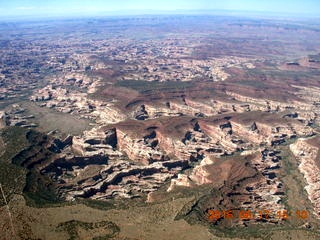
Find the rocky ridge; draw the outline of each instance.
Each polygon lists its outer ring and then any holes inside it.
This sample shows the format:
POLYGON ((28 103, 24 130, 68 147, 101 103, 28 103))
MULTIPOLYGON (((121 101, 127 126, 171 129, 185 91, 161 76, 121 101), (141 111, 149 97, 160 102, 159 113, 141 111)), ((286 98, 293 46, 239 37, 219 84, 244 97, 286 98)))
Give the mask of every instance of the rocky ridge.
POLYGON ((299 167, 300 172, 304 175, 306 182, 306 186, 305 188, 308 194, 308 197, 314 206, 314 214, 320 219, 320 182, 319 174, 320 168, 320 137, 315 137, 310 139, 302 138, 298 139, 295 143, 290 145, 290 149, 300 162, 299 167))
MULTIPOLYGON (((70 200, 79 197, 98 199, 104 199, 116 196, 130 198, 138 196, 143 193, 155 192, 162 184, 172 179, 169 191, 178 186, 193 187, 199 185, 213 183, 212 176, 216 175, 211 165, 218 159, 230 156, 231 160, 233 154, 240 153, 244 155, 261 145, 261 141, 256 139, 265 139, 265 149, 253 151, 255 157, 250 157, 250 162, 262 175, 244 186, 249 189, 244 195, 249 199, 244 202, 263 207, 272 206, 280 208, 282 187, 280 182, 277 178, 277 170, 280 166, 278 153, 268 150, 268 147, 285 142, 291 138, 301 134, 312 134, 312 129, 295 120, 285 119, 293 125, 289 128, 281 127, 280 123, 285 120, 279 115, 269 113, 263 113, 269 115, 279 126, 275 132, 272 125, 256 120, 239 120, 239 116, 228 115, 198 120, 190 118, 178 117, 183 119, 177 121, 170 118, 159 121, 148 120, 114 124, 107 127, 94 128, 85 132, 80 136, 76 136, 63 140, 57 140, 48 148, 58 154, 54 159, 38 165, 41 172, 49 176, 58 183, 61 194, 70 200), (200 165, 196 166, 190 175, 181 174, 181 170, 189 168, 200 160, 200 165), (272 195, 267 196, 271 191, 272 195)), ((226 173, 220 178, 230 182, 231 168, 225 169, 222 164, 221 171, 226 173)), ((233 163, 228 167, 233 167, 233 163)))

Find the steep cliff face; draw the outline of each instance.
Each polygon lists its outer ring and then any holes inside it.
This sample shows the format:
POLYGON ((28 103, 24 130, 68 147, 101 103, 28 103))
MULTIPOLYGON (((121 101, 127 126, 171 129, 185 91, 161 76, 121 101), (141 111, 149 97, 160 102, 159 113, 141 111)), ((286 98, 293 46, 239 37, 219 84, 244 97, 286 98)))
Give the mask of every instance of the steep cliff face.
POLYGON ((37 170, 50 177, 58 186, 58 192, 68 200, 71 200, 77 197, 96 199, 103 199, 116 197, 129 198, 140 196, 145 193, 149 193, 155 191, 164 183, 175 176, 181 171, 189 166, 188 160, 174 159, 170 160, 164 153, 159 150, 157 135, 155 131, 151 129, 147 134, 146 132, 136 135, 126 134, 122 131, 116 128, 94 128, 89 131, 84 132, 83 136, 77 136, 64 141, 57 139, 54 141, 61 144, 50 145, 50 149, 54 149, 58 148, 59 152, 47 161, 37 165, 37 170), (132 161, 127 161, 130 156, 132 161), (58 146, 63 145, 60 149, 58 146))
POLYGON ((0 129, 4 128, 6 125, 6 113, 4 111, 0 111, 0 129))
POLYGON ((227 95, 232 96, 235 100, 247 103, 251 105, 256 106, 259 110, 268 112, 271 111, 285 111, 289 109, 294 109, 300 111, 317 111, 316 106, 314 104, 314 100, 319 100, 315 97, 319 95, 319 89, 315 88, 305 88, 298 86, 294 86, 301 90, 292 93, 295 98, 294 94, 295 95, 300 97, 296 99, 291 99, 288 101, 284 100, 282 101, 278 100, 264 99, 243 95, 235 92, 227 91, 226 92, 227 95), (310 98, 310 92, 313 93, 311 96, 315 96, 314 98, 310 98), (305 93, 307 89, 308 93, 305 93))
POLYGON ((212 116, 216 114, 217 114, 217 106, 210 101, 209 101, 206 103, 196 101, 186 98, 185 100, 185 104, 191 108, 195 109, 194 110, 194 112, 202 113, 207 116, 212 116))
POLYGON ((233 130, 231 125, 229 121, 227 120, 216 121, 212 122, 203 121, 199 120, 199 125, 204 132, 205 133, 211 138, 212 142, 222 146, 224 150, 229 151, 227 152, 232 152, 236 150, 238 146, 233 140, 233 130))
POLYGON ((55 87, 54 85, 50 85, 42 89, 35 91, 33 96, 30 97, 30 100, 36 102, 42 107, 46 107, 54 109, 59 112, 70 113, 95 121, 99 124, 107 124, 119 122, 124 120, 128 117, 123 113, 111 103, 106 103, 102 101, 98 100, 94 100, 89 98, 87 93, 78 92, 73 90, 68 89, 64 87, 55 87))
POLYGON ((159 131, 157 131, 158 140, 162 150, 166 152, 168 156, 171 156, 175 158, 180 159, 188 160, 190 157, 190 151, 192 151, 192 149, 187 149, 185 144, 183 144, 182 139, 176 138, 166 134, 159 131))
POLYGON ((196 120, 191 118, 181 117, 177 117, 174 119, 164 118, 160 121, 150 120, 129 122, 135 126, 130 129, 128 124, 115 124, 118 146, 119 150, 125 152, 129 159, 146 164, 156 161, 161 161, 165 159, 201 160, 206 156, 214 155, 219 156, 226 154, 231 154, 237 151, 249 150, 253 146, 257 147, 263 145, 267 145, 271 146, 281 144, 294 137, 313 133, 312 128, 306 126, 302 123, 294 119, 287 119, 277 114, 257 112, 253 112, 249 114, 245 113, 238 115, 233 114, 229 115, 225 114, 220 117, 202 118, 196 120), (132 131, 136 128, 136 132, 132 131))
POLYGON ((252 122, 248 124, 243 124, 233 121, 231 121, 234 132, 241 136, 248 141, 249 141, 255 144, 270 142, 271 134, 271 127, 263 126, 255 122, 252 122))
POLYGON ((146 109, 148 113, 150 118, 157 118, 161 116, 175 116, 184 115, 201 117, 208 116, 213 116, 224 113, 232 113, 236 112, 240 113, 254 111, 267 111, 268 109, 255 103, 250 103, 232 100, 233 99, 205 99, 197 100, 188 98, 184 98, 180 101, 171 101, 167 103, 167 106, 157 106, 157 108, 153 107, 150 105, 146 105, 146 109))
POLYGON ((164 154, 159 147, 159 140, 157 139, 157 135, 155 131, 152 131, 148 134, 142 137, 142 138, 130 136, 130 134, 127 134, 120 129, 116 129, 119 150, 124 152, 127 154, 128 158, 140 163, 147 164, 157 161, 162 161, 166 159, 170 159, 164 154))
POLYGON ((173 116, 171 117, 177 116, 181 116, 182 114, 176 111, 171 110, 168 106, 159 105, 155 106, 145 104, 145 109, 150 119, 158 118, 164 116, 173 116))
MULTIPOLYGON (((220 187, 226 183, 236 187, 230 189, 222 189, 225 195, 223 199, 226 203, 229 195, 242 207, 250 206, 255 207, 279 207, 283 190, 277 176, 279 165, 276 153, 272 153, 268 147, 286 142, 290 138, 305 134, 313 134, 312 129, 305 124, 295 119, 296 114, 283 114, 259 112, 245 112, 239 113, 222 114, 210 117, 192 117, 188 116, 162 117, 157 119, 129 120, 102 127, 95 127, 79 136, 70 136, 64 140, 56 139, 45 148, 58 154, 39 165, 37 159, 34 164, 41 173, 50 176, 59 186, 59 192, 68 199, 79 197, 98 199, 114 197, 135 197, 142 193, 149 193, 157 190, 164 182, 171 181, 170 191, 179 186, 191 187, 209 184, 220 187), (192 167, 189 174, 182 174, 181 170, 192 167)), ((146 105, 143 114, 148 114, 146 105)))
MULTIPOLYGON (((247 152, 237 157, 233 156, 221 158, 211 157, 206 157, 194 168, 190 174, 179 174, 176 179, 172 179, 171 184, 167 191, 172 191, 177 188, 182 187, 193 188, 202 185, 209 185, 219 189, 219 197, 215 196, 210 196, 207 203, 207 207, 211 205, 224 209, 268 209, 269 212, 275 213, 285 208, 282 200, 285 194, 285 190, 282 182, 279 178, 280 164, 280 158, 279 153, 266 148, 262 148, 253 152, 247 152)), ((264 221, 275 223, 281 221, 274 214, 264 221)), ((249 221, 256 221, 256 218, 249 221)))
MULTIPOLYGON (((162 161, 166 159, 178 159, 190 161, 196 161, 206 155, 215 155, 219 156, 224 154, 225 152, 220 144, 203 131, 198 123, 193 123, 190 121, 179 130, 179 134, 176 132, 167 131, 164 126, 152 127, 145 126, 144 129, 155 129, 153 130, 147 130, 145 133, 138 135, 131 134, 122 129, 116 128, 119 150, 125 152, 128 156, 128 157, 134 161, 138 161, 147 164, 156 161, 162 161)), ((181 126, 176 126, 172 125, 175 130, 181 126)))
POLYGON ((306 139, 300 138, 295 143, 290 145, 290 149, 300 162, 299 169, 304 176, 307 184, 305 188, 308 194, 309 199, 313 203, 314 207, 314 212, 320 220, 320 180, 319 176, 320 168, 320 137, 318 136, 310 139, 306 139))
POLYGON ((170 102, 170 109, 176 112, 179 112, 183 114, 188 115, 194 116, 197 112, 199 112, 198 110, 191 106, 189 106, 184 102, 179 103, 177 102, 170 102))
POLYGON ((77 154, 84 156, 95 154, 105 154, 111 151, 108 150, 111 150, 116 147, 117 143, 116 129, 110 129, 105 131, 101 129, 97 128, 92 128, 92 129, 88 131, 84 131, 83 135, 81 136, 74 136, 72 139, 72 143, 71 147, 73 151, 77 154))

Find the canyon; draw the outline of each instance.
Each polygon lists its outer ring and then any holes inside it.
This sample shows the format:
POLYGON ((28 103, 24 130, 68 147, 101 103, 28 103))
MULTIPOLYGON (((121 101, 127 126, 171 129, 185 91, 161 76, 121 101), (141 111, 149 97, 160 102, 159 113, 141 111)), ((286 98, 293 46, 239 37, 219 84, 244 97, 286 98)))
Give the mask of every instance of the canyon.
MULTIPOLYGON (((320 199, 320 163, 320 86, 319 81, 320 65, 319 26, 306 21, 253 19, 221 16, 187 16, 134 16, 126 18, 103 18, 80 20, 58 20, 44 23, 32 22, 5 24, 0 31, 6 40, 0 41, 2 64, 0 70, 0 180, 10 204, 20 203, 19 210, 12 215, 32 218, 23 213, 23 207, 48 209, 53 212, 66 206, 97 208, 108 220, 116 221, 117 225, 105 222, 105 218, 92 222, 79 223, 73 212, 59 222, 51 214, 46 226, 52 236, 58 236, 61 231, 71 239, 75 232, 80 235, 106 224, 118 234, 124 234, 122 229, 139 229, 142 223, 147 230, 143 238, 135 232, 134 238, 128 234, 118 239, 148 239, 152 226, 169 225, 182 224, 185 229, 206 229, 210 240, 214 236, 265 238, 281 232, 302 231, 302 235, 313 234, 319 237, 320 199), (207 218, 210 212, 228 210, 238 213, 244 210, 271 212, 258 218, 244 219, 221 216, 213 221, 207 218), (294 215, 295 211, 308 211, 308 220, 294 215), (278 217, 285 210, 291 211, 291 218, 278 217), (127 213, 122 220, 116 215, 122 211, 127 213), (74 229, 66 234, 67 227, 74 229), (128 219, 136 221, 132 226, 128 219), (242 230, 247 236, 239 235, 242 230)), ((45 235, 36 225, 36 220, 30 220, 34 226, 31 230, 19 229, 22 239, 42 239, 45 235)), ((9 227, 0 221, 0 226, 8 232, 9 227)), ((0 197, 0 207, 6 205, 0 197)), ((177 234, 183 231, 177 227, 177 234)))

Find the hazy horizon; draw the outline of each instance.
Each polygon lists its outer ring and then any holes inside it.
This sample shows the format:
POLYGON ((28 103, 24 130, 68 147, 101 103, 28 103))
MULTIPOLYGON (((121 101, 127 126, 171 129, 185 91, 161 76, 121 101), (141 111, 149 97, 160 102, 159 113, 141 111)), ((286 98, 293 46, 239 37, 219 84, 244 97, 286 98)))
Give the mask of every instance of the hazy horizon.
POLYGON ((139 14, 177 13, 204 12, 208 13, 211 12, 256 12, 262 14, 266 14, 281 15, 285 14, 294 16, 313 17, 319 16, 320 10, 320 3, 316 0, 307 0, 303 1, 295 0, 271 0, 267 1, 249 0, 227 0, 222 2, 214 0, 191 0, 187 1, 177 0, 174 1, 166 0, 151 2, 144 0, 125 0, 121 2, 96 0, 82 0, 78 1, 72 0, 63 1, 63 0, 48 1, 26 0, 13 0, 0 3, 0 15, 2 19, 8 18, 57 17, 68 17, 122 15, 139 14))

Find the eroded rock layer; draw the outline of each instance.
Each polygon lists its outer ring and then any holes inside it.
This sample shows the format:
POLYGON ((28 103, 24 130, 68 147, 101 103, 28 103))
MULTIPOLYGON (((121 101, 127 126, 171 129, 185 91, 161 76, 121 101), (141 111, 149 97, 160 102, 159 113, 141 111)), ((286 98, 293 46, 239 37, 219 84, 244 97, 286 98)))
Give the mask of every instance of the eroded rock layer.
POLYGON ((304 176, 307 184, 305 188, 308 194, 309 199, 313 203, 314 207, 314 212, 320 220, 320 179, 319 175, 320 169, 320 137, 315 137, 313 138, 307 138, 309 139, 302 138, 298 139, 295 143, 290 145, 290 149, 300 162, 299 169, 304 176))
POLYGON ((43 174, 48 176, 57 184, 60 194, 68 199, 80 197, 96 199, 105 199, 118 196, 129 198, 140 196, 144 193, 154 192, 165 183, 171 180, 170 192, 178 186, 194 187, 205 184, 212 184, 228 182, 232 185, 242 182, 241 187, 241 206, 266 207, 277 209, 282 207, 281 197, 283 193, 282 183, 278 178, 278 170, 280 166, 280 158, 277 152, 271 151, 272 147, 297 137, 313 135, 312 128, 295 119, 289 118, 284 118, 282 114, 258 112, 237 114, 227 114, 204 118, 194 118, 185 116, 160 118, 141 121, 129 120, 103 127, 95 127, 79 136, 68 136, 64 139, 54 139, 44 145, 51 157, 47 159, 40 158, 36 161, 24 161, 25 167, 34 167, 43 174), (195 165, 190 174, 181 174, 182 170, 193 167, 195 165), (243 181, 247 173, 251 181, 243 181), (240 153, 246 160, 237 160, 240 153))

